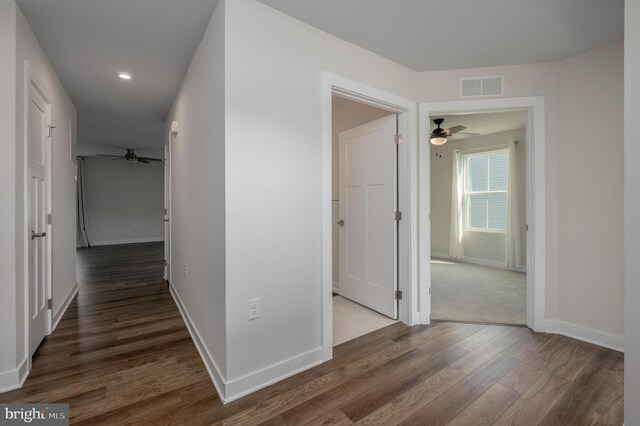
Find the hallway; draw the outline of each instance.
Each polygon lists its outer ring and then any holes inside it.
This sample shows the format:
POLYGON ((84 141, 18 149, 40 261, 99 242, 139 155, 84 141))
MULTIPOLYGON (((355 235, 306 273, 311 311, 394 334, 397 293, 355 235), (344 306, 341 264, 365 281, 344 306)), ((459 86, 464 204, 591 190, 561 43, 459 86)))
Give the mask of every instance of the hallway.
POLYGON ((150 423, 155 424, 257 424, 264 421, 292 425, 328 422, 382 424, 413 423, 426 424, 531 424, 540 421, 544 424, 622 423, 622 396, 623 354, 562 336, 533 333, 528 328, 440 322, 411 328, 397 323, 335 347, 332 360, 223 406, 162 277, 163 243, 149 243, 80 249, 78 253, 79 294, 53 334, 46 338, 34 357, 34 366, 22 389, 0 395, 0 403, 70 403, 71 423, 92 424, 150 423))
POLYGON ((72 422, 121 424, 125 421, 149 421, 161 417, 168 423, 187 420, 196 415, 198 406, 211 407, 218 398, 210 379, 166 285, 163 281, 163 242, 114 246, 104 246, 78 250, 78 276, 80 289, 77 297, 72 303, 54 333, 46 338, 35 354, 31 372, 22 389, 0 395, 0 403, 21 402, 69 403, 72 422))

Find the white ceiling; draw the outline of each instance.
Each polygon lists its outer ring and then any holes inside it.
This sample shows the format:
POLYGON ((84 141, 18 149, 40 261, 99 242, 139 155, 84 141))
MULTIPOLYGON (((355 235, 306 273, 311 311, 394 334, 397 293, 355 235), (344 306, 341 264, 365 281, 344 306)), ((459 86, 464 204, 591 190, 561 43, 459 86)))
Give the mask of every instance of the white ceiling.
POLYGON ((151 155, 161 155, 164 141, 164 122, 192 57, 202 37, 218 0, 16 0, 55 70, 78 110, 78 141, 80 154, 91 154, 96 152, 121 153, 112 146, 136 148, 151 155), (135 78, 127 83, 117 77, 117 71, 129 71, 135 78))
POLYGON ((453 69, 552 61, 564 58, 623 39, 624 15, 624 0, 373 0, 259 0, 259 1, 320 29, 418 71, 453 69))
POLYGON ((527 111, 508 111, 506 112, 474 113, 470 114, 440 115, 430 117, 431 119, 431 130, 435 130, 436 126, 432 120, 436 118, 445 118, 442 128, 448 128, 460 125, 466 126, 468 128, 456 134, 451 137, 452 140, 465 139, 477 136, 466 133, 476 133, 480 135, 487 135, 525 127, 527 120, 527 111))

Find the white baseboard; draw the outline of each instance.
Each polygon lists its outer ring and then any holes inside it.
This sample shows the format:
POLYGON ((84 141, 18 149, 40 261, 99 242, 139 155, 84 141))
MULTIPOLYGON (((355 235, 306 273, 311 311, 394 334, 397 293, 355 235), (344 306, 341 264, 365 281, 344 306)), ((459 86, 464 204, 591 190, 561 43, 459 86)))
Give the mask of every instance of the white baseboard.
POLYGON ((169 283, 171 293, 202 359, 207 369, 221 400, 225 404, 305 370, 313 367, 323 362, 321 347, 286 360, 269 366, 236 379, 227 380, 221 372, 191 319, 175 288, 169 283))
POLYGON ((546 319, 546 333, 558 334, 573 338, 624 353, 624 337, 610 334, 602 331, 595 330, 574 324, 558 320, 546 319))
POLYGON ((70 304, 77 294, 79 289, 78 281, 77 281, 68 294, 60 308, 57 313, 53 314, 52 325, 52 333, 56 329, 59 323, 70 304))
POLYGON ((164 241, 164 237, 154 237, 150 238, 142 238, 126 239, 110 240, 106 240, 90 241, 91 246, 119 245, 126 244, 148 243, 153 242, 160 242, 164 241))
POLYGON ((225 403, 235 400, 308 369, 318 365, 323 362, 323 348, 320 347, 307 352, 248 374, 240 378, 232 380, 227 383, 225 403))
POLYGON ((227 403, 225 380, 223 375, 216 363, 208 348, 201 337, 197 328, 191 319, 179 296, 178 292, 174 289, 173 285, 169 282, 170 292, 181 314, 196 347, 205 365, 220 398, 223 403, 227 403))
POLYGON ((26 357, 21 363, 19 367, 15 369, 4 372, 0 372, 0 393, 8 392, 17 389, 21 388, 29 373, 28 364, 28 360, 26 357))
POLYGON ((339 294, 339 284, 337 282, 333 281, 332 286, 332 291, 338 294, 339 294))
MULTIPOLYGON (((449 254, 437 252, 431 252, 432 256, 438 258, 449 260, 452 260, 460 262, 473 264, 501 269, 509 270, 509 268, 506 268, 504 262, 500 262, 491 260, 476 258, 469 257, 465 257, 461 259, 455 259, 451 258, 449 254)), ((526 266, 521 268, 515 269, 516 271, 526 273, 526 266)))

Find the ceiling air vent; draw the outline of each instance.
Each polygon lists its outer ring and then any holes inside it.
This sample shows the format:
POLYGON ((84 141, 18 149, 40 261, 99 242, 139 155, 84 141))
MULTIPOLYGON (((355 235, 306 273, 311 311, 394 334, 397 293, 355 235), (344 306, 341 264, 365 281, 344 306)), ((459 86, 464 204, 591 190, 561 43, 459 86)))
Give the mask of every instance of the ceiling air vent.
POLYGON ((470 77, 460 78, 459 85, 459 94, 460 98, 475 97, 502 96, 504 93, 504 76, 486 76, 482 77, 470 77))

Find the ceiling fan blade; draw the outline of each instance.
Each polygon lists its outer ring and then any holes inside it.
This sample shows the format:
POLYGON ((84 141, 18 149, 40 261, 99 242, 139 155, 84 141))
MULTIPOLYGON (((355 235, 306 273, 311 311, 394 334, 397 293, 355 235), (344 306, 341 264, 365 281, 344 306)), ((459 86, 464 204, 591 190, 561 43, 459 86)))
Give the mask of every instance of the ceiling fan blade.
POLYGON ((109 159, 112 161, 122 160, 126 157, 118 157, 114 158, 109 159))
POLYGON ((111 155, 101 154, 97 154, 97 156, 102 157, 110 157, 123 158, 123 156, 111 155))
POLYGON ((164 160, 156 158, 142 157, 137 157, 139 161, 142 160, 146 160, 148 162, 152 161, 161 162, 164 160))
POLYGON ((458 135, 474 136, 478 136, 482 135, 480 133, 466 132, 459 132, 458 135))
POLYGON ((460 125, 445 129, 446 130, 444 131, 450 135, 461 131, 466 129, 467 127, 465 126, 460 125))
POLYGON ((138 157, 137 158, 137 162, 142 163, 144 163, 147 164, 151 162, 147 160, 149 159, 138 157))

